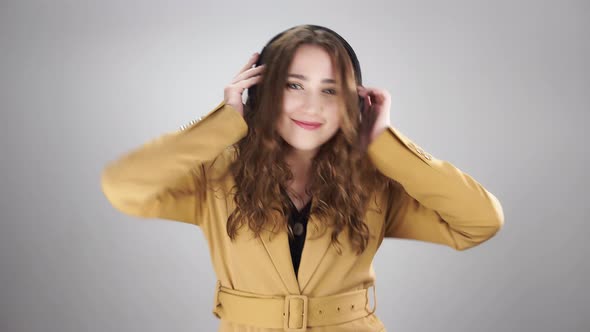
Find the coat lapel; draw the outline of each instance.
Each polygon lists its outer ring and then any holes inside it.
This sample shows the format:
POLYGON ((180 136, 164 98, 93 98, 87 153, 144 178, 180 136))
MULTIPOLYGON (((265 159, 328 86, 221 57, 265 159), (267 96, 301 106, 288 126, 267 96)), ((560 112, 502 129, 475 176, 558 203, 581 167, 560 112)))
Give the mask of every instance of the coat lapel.
MULTIPOLYGON (((300 290, 303 292, 308 284, 314 273, 318 267, 326 253, 331 243, 331 232, 329 228, 322 232, 321 220, 314 215, 310 214, 307 227, 305 240, 302 253, 298 274, 298 281, 300 290)), ((315 203, 315 198, 312 202, 312 210, 315 203)))
MULTIPOLYGON (((301 294, 309 282, 329 247, 331 242, 329 229, 322 234, 322 227, 316 230, 317 226, 321 226, 321 220, 312 214, 310 214, 306 232, 306 237, 303 248, 301 260, 298 273, 298 277, 296 277, 290 252, 289 241, 287 232, 283 230, 273 234, 269 229, 265 229, 261 234, 261 239, 270 257, 286 288, 290 294, 301 294)), ((311 211, 316 203, 313 197, 312 202, 311 211)))
POLYGON ((275 268, 279 274, 289 294, 300 294, 300 291, 293 267, 288 238, 288 234, 285 230, 281 230, 275 233, 268 229, 264 229, 261 233, 261 239, 266 250, 275 268))

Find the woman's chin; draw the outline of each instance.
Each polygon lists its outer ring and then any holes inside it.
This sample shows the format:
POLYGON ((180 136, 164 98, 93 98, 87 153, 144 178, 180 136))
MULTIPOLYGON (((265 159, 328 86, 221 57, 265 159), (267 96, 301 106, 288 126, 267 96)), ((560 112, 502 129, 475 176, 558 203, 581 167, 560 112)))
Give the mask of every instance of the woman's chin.
POLYGON ((318 152, 321 145, 315 144, 294 144, 287 142, 287 145, 290 151, 289 152, 296 155, 300 155, 302 157, 306 156, 309 157, 313 156, 318 152))
POLYGON ((296 150, 300 152, 305 152, 307 153, 315 151, 321 146, 321 144, 313 143, 315 144, 306 143, 292 142, 288 142, 288 143, 291 148, 291 149, 296 150))

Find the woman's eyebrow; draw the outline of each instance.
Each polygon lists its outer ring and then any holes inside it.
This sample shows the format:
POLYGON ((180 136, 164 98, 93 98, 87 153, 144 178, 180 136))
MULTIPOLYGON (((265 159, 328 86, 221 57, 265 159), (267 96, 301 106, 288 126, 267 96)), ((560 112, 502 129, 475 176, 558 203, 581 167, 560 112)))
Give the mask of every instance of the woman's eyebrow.
MULTIPOLYGON (((302 80, 307 81, 307 77, 303 75, 299 74, 290 73, 289 75, 288 73, 288 77, 292 77, 297 78, 302 80)), ((323 83, 334 83, 335 85, 336 81, 333 79, 329 79, 327 78, 320 81, 323 83)))

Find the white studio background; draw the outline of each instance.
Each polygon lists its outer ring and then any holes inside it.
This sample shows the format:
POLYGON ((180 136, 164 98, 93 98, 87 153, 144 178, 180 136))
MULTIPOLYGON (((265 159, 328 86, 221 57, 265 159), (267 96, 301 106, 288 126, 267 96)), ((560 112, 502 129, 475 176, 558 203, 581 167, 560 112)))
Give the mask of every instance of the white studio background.
POLYGON ((329 26, 348 40, 360 58, 365 86, 386 87, 393 96, 392 123, 434 156, 449 161, 478 180, 502 201, 506 226, 489 242, 464 252, 429 243, 386 239, 376 257, 378 316, 389 330, 398 332, 461 331, 590 331, 589 250, 588 158, 590 95, 590 3, 586 1, 255 1, 33 1, 3 0, 0 4, 0 145, 1 149, 0 252, 0 332, 139 331, 215 331, 218 323, 212 313, 214 277, 205 240, 199 228, 176 222, 137 219, 120 214, 110 206, 100 190, 100 172, 106 163, 140 144, 204 114, 223 99, 223 88, 251 56, 276 34, 294 25, 308 23, 329 26))

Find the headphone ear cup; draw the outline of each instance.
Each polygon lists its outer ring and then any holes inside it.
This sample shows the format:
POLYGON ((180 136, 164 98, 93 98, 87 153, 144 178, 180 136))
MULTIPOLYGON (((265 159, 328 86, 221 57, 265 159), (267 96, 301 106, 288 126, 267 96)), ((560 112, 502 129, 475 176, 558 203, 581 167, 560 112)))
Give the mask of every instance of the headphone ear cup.
POLYGON ((365 101, 363 97, 359 96, 359 105, 360 113, 362 114, 364 110, 365 105, 365 101))
MULTIPOLYGON (((254 84, 247 88, 247 95, 248 95, 246 103, 247 104, 249 109, 254 109, 255 106, 257 102, 256 97, 256 92, 258 88, 258 84, 254 84)), ((264 47, 260 53, 258 58, 253 68, 254 68, 258 67, 262 65, 262 55, 264 54, 266 47, 264 47)))

